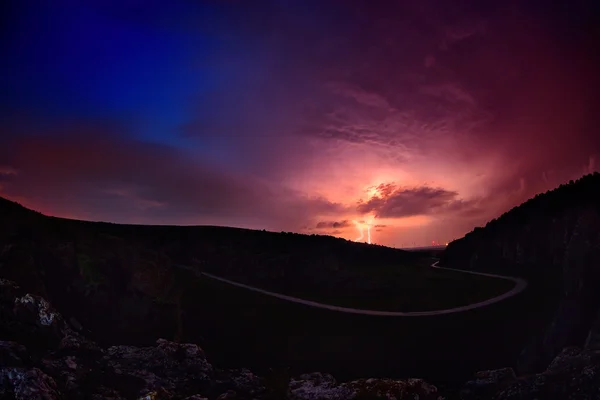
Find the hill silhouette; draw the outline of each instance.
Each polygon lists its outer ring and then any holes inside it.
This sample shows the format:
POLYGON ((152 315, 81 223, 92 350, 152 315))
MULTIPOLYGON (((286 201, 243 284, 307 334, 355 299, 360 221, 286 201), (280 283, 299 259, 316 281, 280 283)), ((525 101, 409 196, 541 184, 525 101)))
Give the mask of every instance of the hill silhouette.
POLYGON ((90 338, 104 346, 121 344, 152 345, 158 338, 199 343, 218 365, 262 369, 282 364, 293 366, 296 373, 320 370, 335 373, 341 380, 369 376, 432 376, 438 381, 462 381, 478 369, 504 365, 521 346, 526 330, 505 338, 505 344, 484 350, 471 351, 474 344, 486 340, 504 324, 502 317, 491 323, 480 322, 490 310, 506 317, 512 314, 493 310, 515 309, 515 301, 502 302, 487 309, 416 321, 399 318, 363 317, 309 308, 270 298, 206 278, 178 266, 182 265, 264 289, 316 301, 343 300, 342 306, 403 311, 431 310, 469 304, 489 298, 509 289, 504 280, 480 277, 429 268, 432 261, 430 254, 352 242, 332 237, 206 226, 149 226, 80 221, 45 216, 8 201, 2 201, 0 232, 0 277, 14 281, 26 291, 43 297, 60 310, 65 319, 82 328, 90 338), (402 363, 388 363, 389 358, 402 358, 402 363), (443 331, 443 337, 432 337, 439 330, 443 331), (462 360, 459 366, 453 361, 458 357, 462 360))
MULTIPOLYGON (((553 358, 566 346, 583 344, 599 309, 600 221, 600 174, 593 174, 539 195, 449 245, 440 258, 444 267, 478 270, 525 277, 530 282, 527 290, 518 296, 486 308, 448 316, 414 320, 356 317, 291 305, 205 278, 176 267, 180 264, 276 292, 306 291, 312 295, 346 289, 380 295, 383 281, 412 298, 434 297, 426 280, 413 292, 388 278, 392 265, 396 271, 426 270, 432 255, 351 242, 333 237, 205 226, 149 226, 80 221, 45 216, 0 197, 0 277, 17 282, 25 291, 47 298, 71 325, 103 346, 119 344, 152 345, 158 338, 199 343, 217 365, 254 368, 259 372, 279 363, 294 366, 294 373, 311 371, 316 367, 347 380, 367 376, 421 377, 455 389, 475 371, 516 365, 521 374, 545 370, 553 358)), ((491 377, 507 375, 489 372, 491 377)), ((457 281, 444 281, 456 286, 457 281)))
POLYGON ((583 345, 600 305, 600 293, 597 289, 600 282, 600 173, 594 173, 562 185, 555 189, 536 196, 461 238, 449 244, 441 259, 441 265, 448 267, 481 271, 491 271, 524 277, 530 282, 530 288, 538 298, 547 298, 546 306, 537 311, 545 320, 544 326, 521 355, 519 365, 523 372, 539 371, 567 345, 583 345))
POLYGON ((421 254, 380 246, 357 243, 334 237, 211 226, 150 226, 81 221, 46 216, 0 197, 0 277, 13 280, 29 291, 47 298, 63 310, 66 315, 81 319, 104 340, 122 342, 126 338, 130 340, 155 340, 157 335, 167 329, 171 338, 176 312, 171 310, 180 300, 183 284, 175 271, 180 264, 273 291, 296 294, 308 290, 314 293, 325 293, 335 286, 340 287, 372 284, 359 277, 368 265, 388 266, 415 265, 429 265, 431 260, 421 254))

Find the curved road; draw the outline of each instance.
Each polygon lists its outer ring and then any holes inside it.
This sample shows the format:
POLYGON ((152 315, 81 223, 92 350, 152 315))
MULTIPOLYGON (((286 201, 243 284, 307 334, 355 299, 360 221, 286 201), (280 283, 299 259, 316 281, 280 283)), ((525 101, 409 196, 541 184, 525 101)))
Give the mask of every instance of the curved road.
POLYGON ((527 282, 520 278, 511 277, 485 273, 476 272, 439 267, 437 265, 439 261, 437 261, 430 267, 441 269, 508 280, 515 282, 515 286, 511 290, 500 295, 478 303, 447 309, 431 311, 401 312, 390 311, 370 310, 349 308, 320 303, 272 292, 236 282, 204 272, 200 272, 191 267, 182 265, 177 266, 193 272, 197 275, 202 275, 215 280, 280 299, 291 302, 317 308, 346 313, 376 316, 399 317, 433 316, 468 311, 496 303, 511 297, 523 291, 527 287, 527 282))

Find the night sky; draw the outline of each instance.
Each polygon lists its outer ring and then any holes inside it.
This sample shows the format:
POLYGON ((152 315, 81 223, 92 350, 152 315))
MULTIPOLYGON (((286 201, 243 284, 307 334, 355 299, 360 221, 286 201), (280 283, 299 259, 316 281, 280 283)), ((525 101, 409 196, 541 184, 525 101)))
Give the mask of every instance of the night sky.
POLYGON ((598 14, 590 1, 399 1, 370 0, 176 1, 132 0, 39 1, 17 0, 2 2, 0 22, 0 195, 50 215, 90 220, 148 224, 221 225, 306 233, 323 233, 355 240, 359 233, 353 221, 373 220, 373 242, 397 247, 447 242, 494 218, 533 195, 600 168, 600 63, 598 14))

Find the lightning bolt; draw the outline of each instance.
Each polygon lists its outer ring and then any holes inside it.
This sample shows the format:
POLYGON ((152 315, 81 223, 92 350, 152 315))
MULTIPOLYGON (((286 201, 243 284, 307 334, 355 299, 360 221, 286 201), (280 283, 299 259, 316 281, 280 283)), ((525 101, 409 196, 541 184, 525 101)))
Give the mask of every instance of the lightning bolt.
POLYGON ((359 231, 360 232, 360 236, 356 239, 355 238, 355 242, 361 241, 362 240, 364 236, 363 232, 363 228, 362 224, 355 220, 353 221, 355 225, 359 231))
POLYGON ((366 222, 359 222, 355 220, 353 220, 353 222, 359 231, 360 232, 360 236, 356 239, 355 240, 356 242, 361 241, 364 237, 364 228, 366 225, 367 231, 367 243, 371 245, 371 232, 370 230, 373 223, 373 221, 374 217, 370 217, 368 221, 366 222))

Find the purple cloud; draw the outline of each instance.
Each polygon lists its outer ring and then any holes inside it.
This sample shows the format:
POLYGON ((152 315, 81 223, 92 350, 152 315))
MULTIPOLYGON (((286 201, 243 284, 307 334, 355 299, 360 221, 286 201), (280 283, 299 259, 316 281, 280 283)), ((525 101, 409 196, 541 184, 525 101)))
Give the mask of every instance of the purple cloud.
POLYGON ((399 218, 420 215, 434 214, 444 212, 454 212, 464 209, 468 204, 458 199, 458 193, 440 188, 421 187, 415 188, 401 188, 392 190, 393 185, 388 184, 384 186, 384 191, 380 195, 376 196, 365 202, 360 202, 357 208, 358 212, 364 214, 372 213, 378 218, 399 218))
POLYGON ((321 221, 317 223, 316 228, 317 229, 340 228, 344 228, 352 225, 351 224, 350 221, 346 220, 342 220, 344 221, 321 221))

